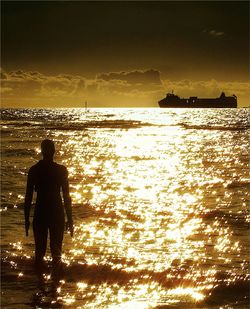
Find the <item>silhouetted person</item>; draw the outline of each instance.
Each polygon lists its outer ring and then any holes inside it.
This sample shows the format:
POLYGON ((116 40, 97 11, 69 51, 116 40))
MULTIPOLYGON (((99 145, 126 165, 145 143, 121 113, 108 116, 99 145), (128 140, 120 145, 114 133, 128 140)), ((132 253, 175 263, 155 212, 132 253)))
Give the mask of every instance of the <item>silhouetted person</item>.
POLYGON ((53 158, 55 151, 55 147, 53 141, 46 139, 41 142, 41 150, 43 157, 38 163, 31 167, 28 173, 24 210, 26 236, 28 236, 30 211, 34 189, 37 193, 33 222, 33 228, 35 243, 35 266, 37 271, 41 273, 44 265, 43 259, 46 252, 48 233, 49 231, 50 241, 50 246, 52 258, 52 262, 54 273, 57 273, 61 266, 62 243, 63 239, 65 224, 64 208, 66 210, 67 219, 66 228, 70 230, 71 236, 73 236, 73 227, 71 201, 69 193, 68 174, 66 167, 53 162, 53 158), (61 196, 61 191, 62 189, 64 203, 64 207, 61 196))

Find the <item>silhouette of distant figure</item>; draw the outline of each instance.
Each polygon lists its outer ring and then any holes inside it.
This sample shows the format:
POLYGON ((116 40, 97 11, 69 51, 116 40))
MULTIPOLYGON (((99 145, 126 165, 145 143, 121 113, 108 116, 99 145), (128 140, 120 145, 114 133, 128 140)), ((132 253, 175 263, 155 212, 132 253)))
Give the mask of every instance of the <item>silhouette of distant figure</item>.
POLYGON ((66 229, 70 230, 71 236, 73 236, 73 227, 71 201, 68 182, 68 173, 66 167, 58 164, 53 161, 55 150, 54 141, 46 139, 41 142, 41 150, 43 157, 38 163, 31 167, 28 174, 24 209, 26 237, 27 236, 30 224, 29 219, 32 200, 34 189, 37 193, 33 222, 33 228, 35 244, 35 266, 37 271, 42 272, 44 265, 43 259, 46 252, 48 233, 49 231, 50 241, 50 245, 53 269, 55 272, 59 270, 61 266, 62 243, 65 225, 64 210, 65 207, 67 218, 66 229), (62 189, 64 204, 64 208, 61 196, 61 191, 62 189))

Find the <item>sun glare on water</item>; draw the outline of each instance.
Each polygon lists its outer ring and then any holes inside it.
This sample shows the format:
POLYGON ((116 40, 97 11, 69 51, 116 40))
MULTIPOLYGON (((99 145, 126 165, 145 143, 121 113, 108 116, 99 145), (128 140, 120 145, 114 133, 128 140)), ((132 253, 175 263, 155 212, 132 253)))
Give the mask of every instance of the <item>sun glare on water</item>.
MULTIPOLYGON (((158 128, 145 127, 138 132, 134 130, 115 132, 111 130, 96 133, 92 138, 71 139, 63 145, 61 151, 70 149, 74 155, 64 160, 65 165, 72 166, 69 170, 73 190, 72 195, 74 203, 87 205, 96 217, 77 225, 71 253, 75 260, 83 255, 87 265, 108 265, 111 271, 120 271, 131 277, 124 286, 100 284, 95 299, 95 305, 106 303, 114 303, 108 308, 138 308, 150 308, 162 300, 171 303, 176 299, 190 298, 190 302, 198 302, 204 299, 204 291, 210 289, 216 273, 215 267, 203 267, 208 261, 206 251, 209 247, 209 239, 214 238, 218 244, 213 247, 213 255, 217 256, 226 250, 234 251, 229 231, 224 231, 218 226, 211 226, 213 233, 209 232, 209 227, 198 214, 205 211, 204 198, 204 189, 201 185, 204 181, 204 171, 200 157, 195 158, 192 147, 196 148, 197 136, 185 136, 180 128, 174 126, 167 133, 170 138, 166 139, 166 133, 158 128), (157 283, 160 277, 161 284, 157 283)), ((86 283, 79 282, 77 285, 79 293, 84 290, 90 296, 86 283)))
MULTIPOLYGON (((163 123, 171 122, 171 115, 164 114, 161 119, 158 115, 157 126, 143 126, 139 129, 131 128, 112 128, 113 124, 103 129, 76 130, 76 131, 57 130, 52 137, 59 146, 60 160, 68 169, 75 225, 74 238, 65 237, 63 260, 66 266, 66 276, 60 292, 61 299, 66 307, 83 308, 152 308, 162 305, 194 304, 202 302, 216 285, 219 270, 239 256, 241 249, 241 243, 235 239, 230 225, 222 225, 219 211, 215 213, 214 208, 221 200, 225 204, 234 199, 231 191, 225 192, 224 184, 230 184, 223 169, 226 162, 217 155, 216 162, 222 166, 214 172, 208 162, 214 160, 213 153, 206 150, 216 142, 217 152, 224 151, 219 145, 220 136, 216 132, 209 135, 204 130, 198 135, 192 130, 185 130, 180 126, 162 127, 163 123), (74 280, 67 280, 75 275, 74 280)), ((11 244, 17 252, 24 251, 22 241, 11 244)), ((233 282, 238 276, 232 273, 227 282, 233 282)), ((18 278, 25 278, 25 273, 19 271, 18 278)))

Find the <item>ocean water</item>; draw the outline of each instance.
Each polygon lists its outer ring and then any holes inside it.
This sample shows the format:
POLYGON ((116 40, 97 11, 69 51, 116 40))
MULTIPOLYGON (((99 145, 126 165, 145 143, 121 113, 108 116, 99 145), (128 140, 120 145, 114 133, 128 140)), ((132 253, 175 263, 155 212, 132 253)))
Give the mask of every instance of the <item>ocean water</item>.
MULTIPOLYGON (((8 308, 214 308, 249 308, 249 202, 250 198, 249 149, 250 111, 245 109, 89 109, 86 113, 85 109, 1 109, 2 140, 1 151, 1 308, 8 308), (67 166, 69 173, 70 189, 73 202, 73 213, 75 225, 75 234, 73 238, 65 232, 63 251, 65 272, 56 296, 43 295, 38 297, 39 286, 33 268, 34 244, 32 230, 27 238, 24 234, 23 205, 28 168, 40 159, 40 142, 45 138, 52 138, 56 144, 56 161, 67 166)), ((48 291, 51 283, 50 270, 50 253, 48 248, 46 258, 48 267, 44 277, 48 291)))

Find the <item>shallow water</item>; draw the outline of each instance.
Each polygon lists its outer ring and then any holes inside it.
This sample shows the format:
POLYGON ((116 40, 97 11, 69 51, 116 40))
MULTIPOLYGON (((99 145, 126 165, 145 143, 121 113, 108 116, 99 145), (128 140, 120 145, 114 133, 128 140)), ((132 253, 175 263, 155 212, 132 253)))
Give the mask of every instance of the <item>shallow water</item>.
MULTIPOLYGON (((249 171, 249 110, 242 109, 91 109, 86 113, 84 109, 28 109, 24 110, 2 109, 2 166, 1 173, 2 203, 1 207, 2 307, 7 308, 54 307, 77 308, 206 308, 219 307, 247 308, 249 303, 249 191, 250 186, 249 171), (51 138, 56 142, 57 154, 55 160, 68 167, 75 225, 75 236, 65 235, 63 260, 66 266, 59 296, 36 299, 32 296, 37 290, 37 279, 33 271, 32 262, 34 252, 32 232, 29 237, 24 237, 23 216, 23 202, 28 168, 40 159, 39 146, 43 138, 51 138)), ((50 283, 50 256, 48 251, 47 259, 48 269, 45 279, 48 287, 50 283)))

